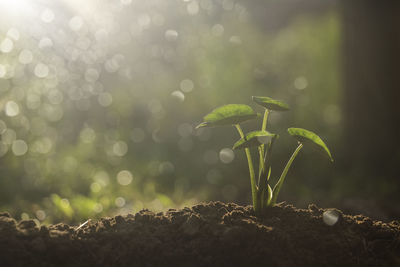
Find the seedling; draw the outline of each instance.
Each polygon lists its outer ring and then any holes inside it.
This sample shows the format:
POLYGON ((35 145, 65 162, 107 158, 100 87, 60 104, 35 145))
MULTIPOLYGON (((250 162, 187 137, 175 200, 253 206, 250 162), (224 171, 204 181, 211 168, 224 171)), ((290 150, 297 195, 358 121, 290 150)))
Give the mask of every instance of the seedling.
POLYGON ((268 116, 273 111, 285 111, 289 110, 289 106, 284 102, 267 97, 252 96, 252 100, 256 103, 264 107, 264 112, 261 130, 249 132, 245 135, 240 125, 243 122, 257 118, 261 115, 257 113, 249 106, 242 104, 231 104, 222 106, 215 109, 204 117, 204 121, 195 128, 205 127, 228 126, 235 126, 241 138, 234 144, 233 149, 244 149, 248 162, 250 177, 253 207, 256 214, 260 214, 264 211, 266 207, 274 205, 290 167, 303 146, 308 145, 313 147, 327 155, 330 160, 334 161, 328 148, 319 136, 312 132, 301 128, 289 128, 288 133, 297 139, 298 145, 288 161, 279 178, 274 187, 272 188, 270 183, 271 171, 271 157, 273 144, 277 140, 279 136, 267 131, 268 116), (257 148, 259 157, 258 182, 256 180, 252 157, 250 151, 251 146, 257 148))

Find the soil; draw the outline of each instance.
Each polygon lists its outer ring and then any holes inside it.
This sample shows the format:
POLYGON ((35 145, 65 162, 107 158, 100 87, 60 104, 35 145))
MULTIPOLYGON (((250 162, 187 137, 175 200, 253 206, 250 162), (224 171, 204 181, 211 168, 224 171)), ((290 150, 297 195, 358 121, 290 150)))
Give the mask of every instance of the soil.
POLYGON ((270 208, 262 218, 256 217, 250 206, 244 207, 232 203, 210 202, 179 210, 172 209, 164 213, 154 213, 145 209, 138 213, 91 221, 81 227, 58 224, 46 226, 37 226, 33 220, 24 220, 17 222, 7 213, 0 213, 0 266, 193 266, 358 266, 400 266, 400 221, 385 223, 360 215, 354 216, 345 215, 336 209, 328 212, 339 215, 337 222, 331 226, 324 222, 323 214, 326 210, 311 204, 307 209, 297 209, 293 206, 282 203, 270 208))

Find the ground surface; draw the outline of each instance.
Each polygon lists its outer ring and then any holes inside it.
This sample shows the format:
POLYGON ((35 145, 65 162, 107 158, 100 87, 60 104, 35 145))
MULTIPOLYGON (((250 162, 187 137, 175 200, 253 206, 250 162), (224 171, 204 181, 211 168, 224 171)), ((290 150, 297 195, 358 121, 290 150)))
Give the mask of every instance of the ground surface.
POLYGON ((250 207, 246 207, 218 202, 212 202, 187 208, 157 214, 144 210, 134 215, 118 216, 90 222, 80 228, 61 224, 39 227, 31 220, 17 222, 6 213, 0 213, 0 266, 228 266, 400 266, 400 222, 382 223, 363 216, 349 216, 341 214, 337 223, 332 226, 327 225, 322 218, 323 210, 311 204, 308 209, 297 209, 290 205, 280 204, 269 209, 263 218, 255 217, 250 207))

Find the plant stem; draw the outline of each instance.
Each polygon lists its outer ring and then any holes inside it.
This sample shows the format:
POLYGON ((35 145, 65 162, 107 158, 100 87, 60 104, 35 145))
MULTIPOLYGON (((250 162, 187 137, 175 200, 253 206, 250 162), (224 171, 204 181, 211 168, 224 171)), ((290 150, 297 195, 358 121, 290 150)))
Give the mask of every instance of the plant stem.
POLYGON ((298 146, 296 149, 293 153, 286 165, 277 183, 274 187, 273 192, 273 196, 270 205, 274 205, 275 204, 279 193, 283 183, 292 163, 303 146, 302 142, 301 144, 300 142, 298 146))
POLYGON ((263 185, 263 181, 262 179, 264 178, 263 175, 265 172, 264 167, 265 169, 265 164, 262 149, 261 145, 260 147, 259 145, 258 149, 260 161, 259 164, 259 170, 258 183, 257 200, 259 201, 259 205, 262 212, 263 206, 264 192, 263 185))
MULTIPOLYGON (((267 153, 265 149, 265 144, 262 144, 259 148, 259 169, 258 190, 258 194, 261 211, 263 210, 267 203, 265 203, 265 192, 266 180, 264 181, 263 179, 267 179, 264 175, 268 170, 265 169, 267 164, 268 164, 266 161, 267 153)), ((261 129, 262 131, 266 131, 267 124, 268 120, 269 110, 265 109, 262 125, 261 129)))
POLYGON ((264 170, 265 167, 264 158, 263 152, 261 146, 259 146, 258 149, 260 161, 259 166, 259 175, 258 186, 260 186, 260 178, 261 174, 264 170))
MULTIPOLYGON (((249 148, 245 148, 245 152, 247 157, 249 169, 251 185, 252 198, 253 206, 253 210, 254 208, 255 212, 258 212, 259 208, 258 207, 258 203, 257 198, 258 200, 257 193, 257 188, 255 178, 254 169, 252 161, 251 154, 249 148)), ((244 134, 239 124, 236 124, 235 126, 241 138, 245 138, 244 134)))
MULTIPOLYGON (((259 159, 259 176, 261 176, 262 171, 264 167, 263 168, 264 163, 264 159, 266 155, 265 156, 264 150, 265 152, 265 144, 263 144, 260 146, 259 159)), ((267 130, 266 129, 268 118, 269 110, 267 109, 265 109, 262 126, 261 130, 263 131, 267 130)))
POLYGON ((259 193, 259 203, 260 201, 261 212, 262 212, 264 208, 268 206, 271 198, 268 194, 268 198, 265 193, 271 193, 268 191, 270 187, 268 183, 269 178, 271 173, 271 158, 272 148, 276 138, 272 138, 268 145, 266 150, 265 153, 263 167, 261 174, 260 172, 259 181, 259 185, 258 189, 259 193))
MULTIPOLYGON (((266 128, 268 120, 269 110, 267 109, 265 109, 263 120, 261 131, 262 129, 262 131, 266 131, 266 128)), ((261 147, 262 151, 262 155, 264 155, 264 150, 265 144, 262 144, 261 147)))
POLYGON ((262 125, 262 129, 260 130, 265 131, 266 129, 268 118, 269 110, 267 109, 265 109, 263 121, 262 125))

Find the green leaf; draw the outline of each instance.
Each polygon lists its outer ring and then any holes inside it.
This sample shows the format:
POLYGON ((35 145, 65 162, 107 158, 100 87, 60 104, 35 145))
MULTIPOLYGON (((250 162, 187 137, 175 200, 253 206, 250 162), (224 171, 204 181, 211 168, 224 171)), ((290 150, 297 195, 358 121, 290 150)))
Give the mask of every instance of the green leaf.
POLYGON ((315 148, 316 148, 321 151, 326 152, 325 154, 327 154, 330 160, 333 162, 333 159, 331 155, 330 151, 326 145, 319 136, 312 132, 305 129, 299 128, 289 128, 288 130, 289 134, 295 137, 300 143, 305 144, 313 144, 315 148))
POLYGON ((249 133, 244 137, 239 140, 234 144, 233 149, 240 149, 250 147, 257 146, 268 143, 272 138, 274 138, 278 137, 278 135, 270 133, 266 131, 253 131, 249 133))
POLYGON ((255 113, 251 107, 247 105, 241 104, 228 104, 215 109, 204 117, 204 121, 195 128, 221 126, 240 124, 245 121, 250 120, 256 118, 260 114, 255 113))
POLYGON ((284 102, 279 100, 275 100, 269 97, 252 96, 252 100, 255 102, 260 105, 269 110, 281 111, 285 111, 289 110, 289 105, 284 102))

